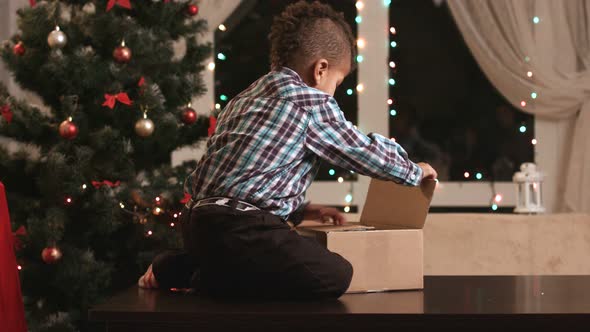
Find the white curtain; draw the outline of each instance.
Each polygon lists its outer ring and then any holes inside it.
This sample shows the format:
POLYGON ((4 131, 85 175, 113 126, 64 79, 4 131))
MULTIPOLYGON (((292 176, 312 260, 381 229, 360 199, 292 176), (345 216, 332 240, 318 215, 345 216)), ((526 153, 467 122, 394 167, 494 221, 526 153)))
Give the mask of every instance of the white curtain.
POLYGON ((467 44, 483 71, 498 90, 512 103, 526 112, 534 114, 538 118, 554 120, 575 119, 571 149, 562 163, 563 167, 560 173, 564 175, 559 181, 565 181, 564 194, 560 197, 561 208, 567 211, 590 212, 590 107, 590 2, 585 0, 448 0, 448 6, 467 44), (522 100, 527 103, 524 108, 521 104, 522 100), (536 100, 531 94, 536 92, 536 100))

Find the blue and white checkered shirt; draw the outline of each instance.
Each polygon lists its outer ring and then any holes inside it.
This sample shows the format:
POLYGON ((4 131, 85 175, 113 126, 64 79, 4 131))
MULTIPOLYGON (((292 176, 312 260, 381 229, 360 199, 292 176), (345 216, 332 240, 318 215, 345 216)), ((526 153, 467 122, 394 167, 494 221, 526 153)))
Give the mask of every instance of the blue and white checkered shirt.
POLYGON ((400 145, 381 135, 373 133, 366 135, 355 128, 352 123, 346 120, 336 101, 332 96, 306 85, 295 71, 285 67, 278 71, 272 71, 255 82, 248 88, 230 101, 219 115, 215 132, 208 140, 206 152, 185 184, 185 189, 196 200, 217 196, 231 197, 248 202, 285 219, 303 203, 306 190, 311 184, 319 168, 320 158, 346 169, 375 178, 417 186, 420 182, 423 173, 419 166, 409 160, 406 152, 400 145))

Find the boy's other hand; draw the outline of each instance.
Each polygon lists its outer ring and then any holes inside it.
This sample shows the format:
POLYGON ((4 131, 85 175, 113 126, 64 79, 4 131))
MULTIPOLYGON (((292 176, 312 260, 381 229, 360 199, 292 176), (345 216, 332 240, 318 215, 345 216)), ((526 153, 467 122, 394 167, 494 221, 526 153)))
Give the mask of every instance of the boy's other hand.
POLYGON ((437 179, 437 175, 438 177, 436 170, 429 165, 428 163, 421 162, 416 164, 422 169, 422 179, 437 179))
POLYGON ((304 210, 304 220, 311 220, 323 223, 331 222, 335 225, 343 225, 346 221, 345 216, 339 210, 335 208, 312 204, 308 204, 304 210))

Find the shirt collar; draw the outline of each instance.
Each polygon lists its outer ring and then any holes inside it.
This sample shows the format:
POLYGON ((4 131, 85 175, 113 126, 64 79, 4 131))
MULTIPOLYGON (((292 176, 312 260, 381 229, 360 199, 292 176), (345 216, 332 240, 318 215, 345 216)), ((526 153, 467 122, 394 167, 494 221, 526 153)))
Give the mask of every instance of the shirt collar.
POLYGON ((288 76, 303 84, 305 84, 305 83, 297 72, 287 67, 281 67, 278 71, 278 72, 288 76))

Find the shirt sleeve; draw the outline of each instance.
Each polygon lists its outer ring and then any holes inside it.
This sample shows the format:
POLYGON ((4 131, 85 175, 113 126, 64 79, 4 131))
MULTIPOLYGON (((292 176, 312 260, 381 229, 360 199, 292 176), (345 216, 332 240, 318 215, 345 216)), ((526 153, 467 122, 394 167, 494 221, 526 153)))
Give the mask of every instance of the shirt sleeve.
POLYGON ((309 112, 309 119, 305 141, 306 148, 323 159, 342 167, 370 177, 415 186, 419 185, 422 177, 422 169, 408 158, 406 151, 398 144, 392 140, 376 133, 364 134, 354 127, 351 122, 346 120, 342 112, 334 99, 330 97, 328 102, 309 112))

